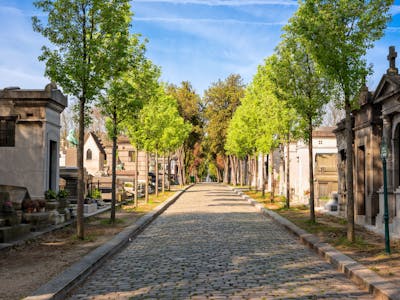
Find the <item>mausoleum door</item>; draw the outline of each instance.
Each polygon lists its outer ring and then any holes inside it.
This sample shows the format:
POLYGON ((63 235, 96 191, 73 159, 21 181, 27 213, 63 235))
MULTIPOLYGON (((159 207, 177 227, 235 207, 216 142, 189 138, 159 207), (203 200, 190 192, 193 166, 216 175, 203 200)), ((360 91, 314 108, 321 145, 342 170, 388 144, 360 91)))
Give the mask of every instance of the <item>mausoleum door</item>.
POLYGON ((357 207, 357 215, 365 215, 365 209, 366 205, 365 200, 366 192, 365 194, 366 189, 365 184, 366 186, 366 171, 365 150, 365 146, 360 146, 357 150, 357 172, 356 176, 357 180, 357 189, 356 187, 357 193, 357 201, 356 199, 357 207))
POLYGON ((49 143, 49 168, 48 172, 49 176, 49 189, 53 190, 57 190, 56 184, 57 168, 57 154, 58 156, 57 149, 57 142, 55 141, 50 140, 49 143))
POLYGON ((393 177, 394 189, 396 189, 400 184, 400 135, 400 125, 399 123, 396 127, 395 133, 392 141, 393 141, 393 159, 394 173, 393 171, 394 179, 393 177))

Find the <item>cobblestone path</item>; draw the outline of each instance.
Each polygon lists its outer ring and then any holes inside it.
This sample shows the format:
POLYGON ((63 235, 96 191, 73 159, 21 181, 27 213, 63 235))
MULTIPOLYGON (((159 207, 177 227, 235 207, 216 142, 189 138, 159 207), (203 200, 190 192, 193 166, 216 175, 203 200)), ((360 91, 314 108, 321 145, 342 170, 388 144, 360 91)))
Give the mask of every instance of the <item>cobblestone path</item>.
POLYGON ((343 275, 336 271, 313 252, 298 242, 297 238, 272 220, 263 216, 228 188, 220 185, 200 184, 188 190, 163 214, 120 253, 111 259, 77 289, 70 299, 374 299, 369 294, 359 289, 343 275))

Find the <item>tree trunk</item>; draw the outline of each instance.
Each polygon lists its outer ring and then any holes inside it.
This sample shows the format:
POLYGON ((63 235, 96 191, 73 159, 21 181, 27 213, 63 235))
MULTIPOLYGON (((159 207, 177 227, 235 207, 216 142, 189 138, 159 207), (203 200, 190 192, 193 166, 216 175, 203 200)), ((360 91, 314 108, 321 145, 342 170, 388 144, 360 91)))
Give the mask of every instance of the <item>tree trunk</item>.
POLYGON ((184 147, 182 146, 177 150, 178 158, 178 180, 180 185, 182 186, 186 184, 185 177, 185 172, 186 174, 184 167, 184 147))
POLYGON ((171 181, 170 182, 171 174, 171 160, 170 153, 168 153, 168 159, 167 157, 168 163, 168 172, 167 177, 168 175, 167 181, 168 187, 168 191, 170 191, 171 181))
POLYGON ((224 184, 228 184, 229 182, 229 158, 225 156, 224 157, 224 167, 223 182, 224 184))
POLYGON ((315 208, 314 181, 314 173, 313 152, 313 138, 312 134, 313 134, 312 120, 309 120, 309 125, 308 123, 309 129, 308 128, 309 134, 308 149, 309 155, 309 171, 310 177, 309 175, 310 195, 309 203, 310 207, 310 222, 314 223, 316 222, 315 215, 315 208))
POLYGON ((291 195, 290 190, 290 133, 288 133, 287 136, 287 145, 286 170, 286 208, 290 208, 290 199, 291 195))
POLYGON ((84 207, 84 196, 85 198, 84 191, 85 187, 84 186, 84 167, 83 163, 84 141, 84 130, 85 108, 85 97, 80 97, 79 118, 79 135, 78 140, 77 159, 78 171, 77 194, 77 237, 80 239, 84 239, 84 217, 83 213, 84 207))
POLYGON ((274 161, 274 155, 272 150, 271 153, 271 186, 271 192, 270 197, 271 203, 274 203, 275 191, 275 183, 274 161))
POLYGON ((256 193, 258 190, 258 186, 259 188, 258 183, 258 154, 255 154, 254 161, 254 171, 255 177, 254 175, 255 179, 255 189, 256 193))
POLYGON ((116 166, 117 144, 117 128, 116 119, 117 121, 116 107, 114 107, 113 116, 113 120, 112 148, 112 177, 111 198, 112 196, 111 202, 111 206, 110 223, 113 224, 115 223, 116 205, 116 166))
POLYGON ((240 186, 243 187, 244 179, 244 162, 241 158, 240 163, 240 186))
POLYGON ((279 147, 280 160, 279 175, 279 194, 282 195, 284 194, 285 184, 285 162, 284 149, 284 145, 281 143, 279 147))
POLYGON ((134 199, 135 207, 138 207, 138 180, 139 170, 138 165, 139 151, 137 145, 135 148, 135 153, 136 157, 135 162, 135 168, 134 185, 134 191, 135 191, 134 195, 134 199))
POLYGON ((148 203, 149 201, 149 175, 148 177, 149 169, 149 160, 148 153, 146 150, 145 155, 145 202, 148 203))
POLYGON ((234 178, 234 174, 233 174, 234 172, 233 157, 234 156, 230 155, 228 157, 230 163, 230 167, 231 165, 229 172, 230 170, 230 180, 231 178, 230 183, 232 183, 234 185, 235 180, 234 178))
POLYGON ((261 188, 262 194, 262 198, 265 198, 265 166, 264 168, 265 162, 265 158, 264 153, 260 154, 262 155, 262 159, 261 172, 261 182, 262 186, 261 188))
POLYGON ((231 181, 234 186, 238 185, 237 184, 237 168, 236 157, 235 157, 232 155, 229 156, 229 157, 231 164, 231 181))
POLYGON ((158 152, 156 149, 155 158, 155 165, 156 163, 155 168, 156 177, 155 188, 155 194, 157 198, 158 196, 158 182, 159 176, 158 172, 159 174, 158 161, 158 152))
POLYGON ((354 219, 354 206, 353 183, 353 146, 352 148, 353 141, 353 137, 351 115, 351 107, 349 97, 348 95, 345 95, 345 109, 346 115, 345 120, 346 142, 346 184, 347 192, 346 196, 347 200, 347 219, 348 223, 347 228, 347 237, 349 241, 354 242, 355 238, 354 219))
POLYGON ((162 175, 162 193, 165 193, 165 164, 166 166, 165 161, 165 152, 163 155, 163 160, 162 175))
POLYGON ((247 183, 251 192, 252 188, 252 182, 253 178, 252 169, 252 160, 250 155, 249 155, 245 158, 247 159, 246 163, 247 173, 246 171, 247 177, 247 183))

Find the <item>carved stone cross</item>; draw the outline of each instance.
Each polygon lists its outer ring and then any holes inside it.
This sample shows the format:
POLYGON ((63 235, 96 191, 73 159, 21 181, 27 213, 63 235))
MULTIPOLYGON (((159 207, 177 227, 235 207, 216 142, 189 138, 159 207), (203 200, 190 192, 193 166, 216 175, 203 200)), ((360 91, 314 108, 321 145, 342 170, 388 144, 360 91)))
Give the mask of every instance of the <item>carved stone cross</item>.
POLYGON ((396 66, 395 67, 395 62, 397 55, 397 51, 396 53, 395 48, 394 46, 390 46, 389 49, 389 54, 387 58, 389 60, 390 64, 390 68, 395 68, 396 66))
POLYGON ((398 74, 398 70, 396 67, 396 61, 397 53, 394 46, 390 46, 389 49, 389 55, 387 56, 388 62, 389 60, 389 65, 388 74, 398 74))

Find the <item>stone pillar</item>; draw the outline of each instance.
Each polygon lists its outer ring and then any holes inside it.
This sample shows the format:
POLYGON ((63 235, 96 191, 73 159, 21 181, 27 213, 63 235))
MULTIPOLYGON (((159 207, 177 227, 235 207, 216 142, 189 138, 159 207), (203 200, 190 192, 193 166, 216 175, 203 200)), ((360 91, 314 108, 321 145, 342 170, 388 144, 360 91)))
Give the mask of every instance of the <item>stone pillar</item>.
MULTIPOLYGON (((395 225, 397 221, 400 225, 400 220, 395 220, 396 207, 396 203, 400 203, 400 188, 395 191, 394 182, 394 171, 393 152, 394 142, 392 138, 392 123, 391 117, 386 115, 387 116, 383 116, 383 139, 385 139, 387 143, 388 148, 387 169, 387 184, 389 213, 390 231, 393 233, 394 228, 399 227, 395 225)), ((378 191, 379 197, 379 212, 376 218, 376 228, 379 230, 383 230, 384 200, 383 187, 378 191)))
POLYGON ((393 151, 392 130, 392 126, 391 117, 387 115, 383 117, 383 139, 385 139, 388 148, 387 169, 387 176, 388 192, 392 192, 394 187, 393 178, 393 169, 394 171, 393 164, 393 151))
MULTIPOLYGON (((400 186, 395 192, 395 203, 394 207, 389 207, 390 211, 390 215, 392 214, 392 210, 395 211, 395 216, 393 217, 392 226, 390 228, 393 234, 397 237, 399 237, 400 235, 400 186)), ((391 206, 391 203, 389 203, 389 206, 391 206)))

